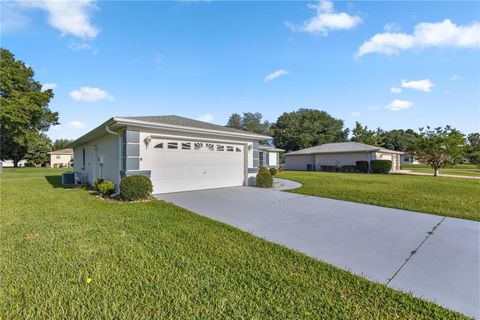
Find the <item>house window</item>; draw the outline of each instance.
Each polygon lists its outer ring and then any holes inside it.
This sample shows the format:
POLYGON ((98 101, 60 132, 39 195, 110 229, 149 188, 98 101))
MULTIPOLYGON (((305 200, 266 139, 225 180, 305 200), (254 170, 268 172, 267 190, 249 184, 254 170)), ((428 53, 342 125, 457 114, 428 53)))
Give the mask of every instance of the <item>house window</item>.
POLYGON ((217 145, 217 151, 224 151, 225 149, 224 145, 217 145))
POLYGON ((86 159, 85 149, 82 149, 82 167, 85 167, 85 157, 86 159))
POLYGON ((229 152, 233 152, 234 151, 234 147, 232 146, 227 146, 227 151, 229 152))
POLYGON ((206 148, 210 151, 214 151, 214 144, 207 143, 206 146, 206 148))
POLYGON ((407 158, 404 158, 405 163, 406 162, 410 162, 410 160, 407 156, 407 158))
POLYGON ((199 150, 203 148, 203 143, 195 143, 194 146, 194 150, 199 150))
POLYGON ((56 159, 60 159, 62 157, 60 155, 56 155, 56 159))
POLYGON ((264 154, 263 152, 259 152, 259 160, 260 166, 263 166, 264 162, 264 154))
POLYGON ((237 152, 241 152, 241 149, 238 147, 236 147, 235 150, 237 152))
POLYGON ((160 143, 156 145, 153 147, 155 148, 163 149, 163 143, 160 143))
POLYGON ((169 150, 170 149, 178 149, 178 143, 176 142, 168 142, 167 146, 169 150))
POLYGON ((189 142, 182 142, 182 150, 191 150, 191 143, 189 142))

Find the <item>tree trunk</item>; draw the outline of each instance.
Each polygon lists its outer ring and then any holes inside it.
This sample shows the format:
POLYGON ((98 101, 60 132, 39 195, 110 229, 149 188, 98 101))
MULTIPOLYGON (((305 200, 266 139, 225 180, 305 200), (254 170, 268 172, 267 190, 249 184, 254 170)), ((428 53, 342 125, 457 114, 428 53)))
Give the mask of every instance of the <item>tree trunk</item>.
POLYGON ((17 159, 13 159, 13 165, 15 169, 16 167, 17 169, 18 165, 19 160, 17 159))
POLYGON ((439 175, 439 168, 434 168, 434 177, 438 177, 439 175))

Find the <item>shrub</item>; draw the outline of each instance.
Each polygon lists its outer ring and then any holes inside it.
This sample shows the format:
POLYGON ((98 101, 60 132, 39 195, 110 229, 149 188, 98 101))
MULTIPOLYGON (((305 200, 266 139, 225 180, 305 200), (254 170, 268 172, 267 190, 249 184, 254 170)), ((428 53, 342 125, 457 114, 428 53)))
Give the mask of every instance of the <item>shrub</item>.
POLYGON ((381 173, 385 174, 390 172, 392 165, 392 161, 390 160, 371 160, 370 162, 371 168, 373 173, 381 173))
POLYGON ((259 172, 256 176, 256 186, 262 188, 271 188, 273 184, 273 180, 272 176, 269 171, 265 172, 259 172))
POLYGON ((348 172, 352 173, 357 172, 357 167, 354 165, 344 165, 340 167, 340 171, 343 172, 348 172))
POLYGON ((272 167, 272 168, 269 169, 270 174, 273 176, 277 175, 277 168, 272 167))
POLYGON ((127 176, 121 180, 120 187, 120 198, 127 201, 132 201, 136 200, 145 199, 149 197, 153 189, 151 181, 148 177, 144 176, 127 176))
POLYGON ((259 170, 258 172, 260 173, 269 172, 269 169, 267 167, 261 166, 260 165, 259 170))
POLYGON ((99 183, 97 187, 98 192, 103 195, 105 196, 109 196, 114 193, 115 189, 115 184, 111 181, 104 181, 100 183, 99 183))
POLYGON ((338 167, 337 166, 327 165, 321 165, 320 168, 321 171, 332 172, 334 172, 338 171, 338 167))
POLYGON ((94 181, 94 189, 98 191, 99 191, 99 188, 98 188, 100 184, 104 182, 104 179, 96 178, 94 181))
POLYGON ((369 162, 367 161, 356 161, 356 165, 359 172, 366 173, 368 173, 369 167, 369 162))

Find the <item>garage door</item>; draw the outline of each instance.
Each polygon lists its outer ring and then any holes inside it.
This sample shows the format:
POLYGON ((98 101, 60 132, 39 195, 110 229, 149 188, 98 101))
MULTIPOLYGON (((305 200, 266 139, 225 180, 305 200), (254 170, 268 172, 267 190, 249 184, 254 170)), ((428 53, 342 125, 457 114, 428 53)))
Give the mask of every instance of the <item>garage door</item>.
POLYGON ((153 148, 149 148, 148 152, 151 166, 151 178, 153 185, 154 193, 164 193, 185 191, 206 189, 237 186, 243 185, 244 179, 244 146, 236 144, 221 144, 204 141, 191 141, 167 140, 153 139, 152 144, 153 148))

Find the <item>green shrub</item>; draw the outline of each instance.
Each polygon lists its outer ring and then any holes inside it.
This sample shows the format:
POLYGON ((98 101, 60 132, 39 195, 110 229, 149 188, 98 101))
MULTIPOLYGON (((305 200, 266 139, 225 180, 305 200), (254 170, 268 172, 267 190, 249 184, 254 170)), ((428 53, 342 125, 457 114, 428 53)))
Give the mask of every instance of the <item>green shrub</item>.
POLYGON ((153 189, 151 181, 148 177, 144 176, 127 176, 121 180, 120 187, 120 197, 122 200, 131 201, 145 199, 149 197, 153 189))
POLYGON ((320 168, 321 171, 332 172, 334 172, 338 171, 338 167, 337 166, 329 165, 321 165, 320 168))
POLYGON ((268 170, 265 172, 259 172, 256 176, 256 186, 262 188, 271 188, 273 184, 273 178, 269 171, 268 170))
POLYGON ((267 167, 261 166, 260 165, 259 170, 258 172, 260 173, 269 172, 269 169, 267 167))
POLYGON ((368 173, 369 167, 369 162, 367 161, 356 161, 356 165, 359 172, 366 173, 368 173))
POLYGON ((105 196, 109 196, 114 193, 115 189, 115 184, 111 181, 103 181, 97 185, 97 189, 99 193, 105 196))
POLYGON ((353 173, 357 172, 357 167, 354 165, 344 165, 340 167, 340 172, 346 172, 353 173))
POLYGON ((99 191, 98 186, 105 181, 103 180, 105 179, 96 178, 94 181, 94 189, 98 191, 99 191))
POLYGON ((269 169, 270 174, 273 176, 277 175, 277 168, 273 167, 269 169))
POLYGON ((371 160, 370 162, 371 168, 373 173, 382 173, 384 174, 389 173, 392 167, 392 161, 390 160, 371 160))

